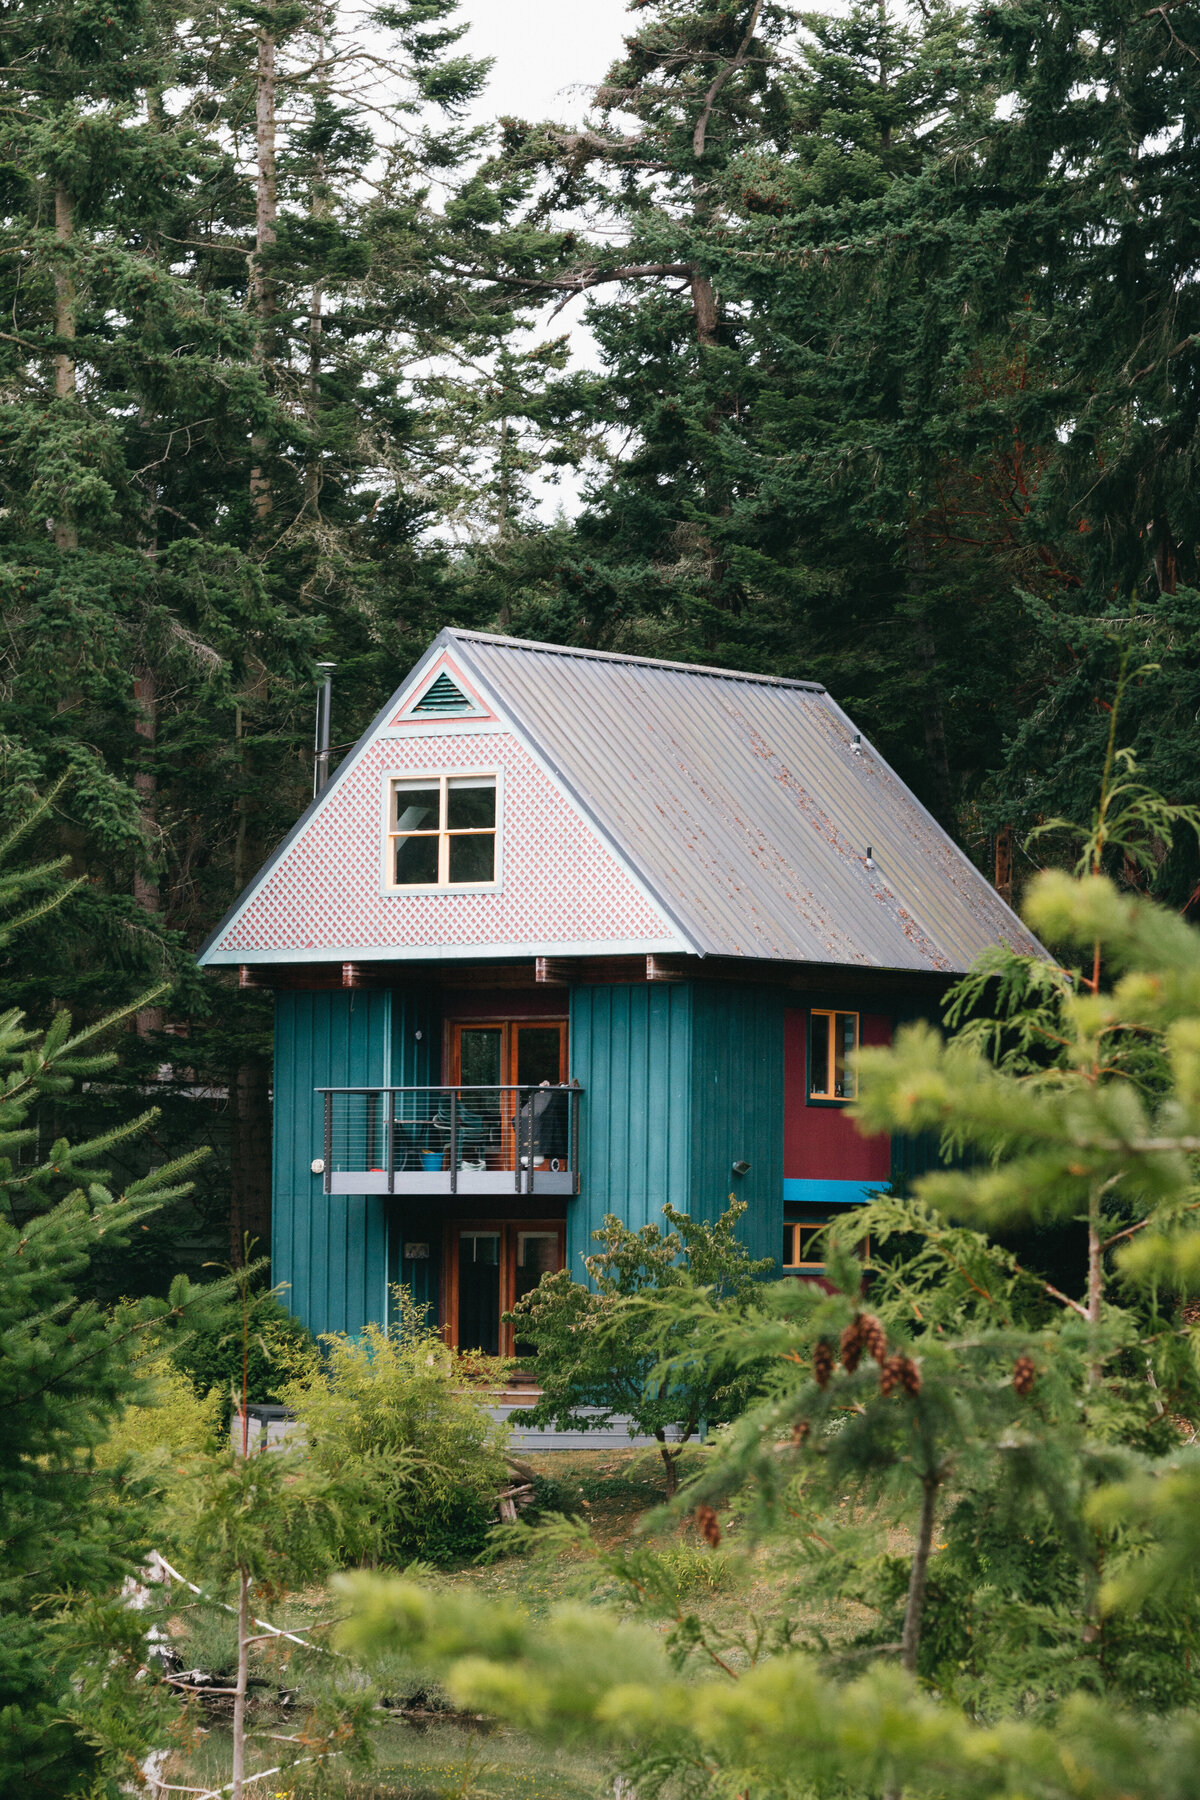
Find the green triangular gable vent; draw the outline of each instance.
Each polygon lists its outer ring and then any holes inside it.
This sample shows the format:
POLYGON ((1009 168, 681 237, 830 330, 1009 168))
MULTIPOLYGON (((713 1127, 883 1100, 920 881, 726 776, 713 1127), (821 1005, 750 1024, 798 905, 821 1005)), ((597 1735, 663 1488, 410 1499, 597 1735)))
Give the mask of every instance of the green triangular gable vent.
POLYGON ((444 670, 437 677, 411 710, 415 713, 449 714, 473 710, 472 704, 444 670))

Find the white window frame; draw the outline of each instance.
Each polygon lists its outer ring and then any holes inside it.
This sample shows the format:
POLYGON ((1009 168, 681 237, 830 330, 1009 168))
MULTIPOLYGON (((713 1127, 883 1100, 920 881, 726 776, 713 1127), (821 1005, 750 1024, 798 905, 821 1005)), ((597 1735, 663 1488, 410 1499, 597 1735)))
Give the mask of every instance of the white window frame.
POLYGON ((494 892, 501 888, 503 871, 503 770, 498 767, 471 767, 451 768, 441 767, 424 769, 390 769, 384 774, 381 801, 382 825, 381 863, 381 890, 390 897, 453 893, 494 892), (494 875, 491 881, 459 883, 440 881, 420 886, 395 883, 393 843, 397 835, 392 826, 395 785, 399 783, 423 783, 440 786, 438 841, 439 845, 439 870, 448 864, 448 839, 450 835, 440 824, 447 815, 447 782, 453 779, 490 780, 495 783, 496 823, 494 838, 494 875))

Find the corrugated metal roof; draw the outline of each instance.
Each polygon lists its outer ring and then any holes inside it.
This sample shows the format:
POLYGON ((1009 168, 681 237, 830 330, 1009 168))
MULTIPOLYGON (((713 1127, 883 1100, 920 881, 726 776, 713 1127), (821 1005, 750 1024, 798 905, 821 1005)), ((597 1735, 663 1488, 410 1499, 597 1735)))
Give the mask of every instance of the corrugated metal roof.
POLYGON ((450 642, 575 797, 622 851, 699 953, 951 973, 965 970, 980 951, 1000 941, 1022 952, 1039 953, 1037 942, 877 752, 865 740, 857 750, 855 726, 819 684, 447 630, 438 642, 450 642))

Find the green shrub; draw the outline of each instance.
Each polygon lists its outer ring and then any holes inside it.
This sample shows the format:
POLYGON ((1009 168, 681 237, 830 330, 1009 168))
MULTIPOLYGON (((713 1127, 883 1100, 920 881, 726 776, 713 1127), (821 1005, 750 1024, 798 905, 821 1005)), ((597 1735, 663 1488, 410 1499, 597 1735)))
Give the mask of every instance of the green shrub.
POLYGON ((480 1375, 479 1357, 471 1357, 469 1368, 427 1323, 426 1311, 401 1294, 399 1322, 388 1330, 369 1325, 357 1340, 340 1335, 323 1338, 324 1366, 282 1388, 280 1397, 302 1420, 310 1456, 330 1471, 367 1456, 390 1459, 398 1472, 388 1488, 384 1554, 401 1565, 416 1560, 440 1566, 474 1554, 483 1547, 507 1473, 502 1450, 507 1431, 488 1416, 484 1401, 470 1392, 470 1378, 480 1375))
POLYGON ((130 1405, 110 1428, 106 1440, 94 1454, 98 1466, 114 1467, 130 1456, 140 1460, 213 1449, 221 1428, 222 1395, 215 1389, 204 1395, 176 1365, 165 1349, 159 1348, 138 1362, 138 1371, 149 1383, 148 1391, 138 1403, 130 1405))

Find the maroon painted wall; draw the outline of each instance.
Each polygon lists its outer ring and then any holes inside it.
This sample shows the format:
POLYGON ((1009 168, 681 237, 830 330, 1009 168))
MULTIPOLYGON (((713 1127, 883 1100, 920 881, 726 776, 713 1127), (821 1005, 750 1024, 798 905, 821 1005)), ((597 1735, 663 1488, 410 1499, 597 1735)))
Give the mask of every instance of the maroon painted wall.
MULTIPOLYGON (((860 1135, 843 1106, 806 1104, 806 1050, 808 1015, 806 1008, 785 1010, 784 1179, 888 1180, 891 1168, 891 1146, 888 1134, 867 1138, 860 1135)), ((863 1013, 860 1018, 860 1041, 864 1047, 888 1046, 892 1039, 892 1020, 888 1016, 863 1013)))

